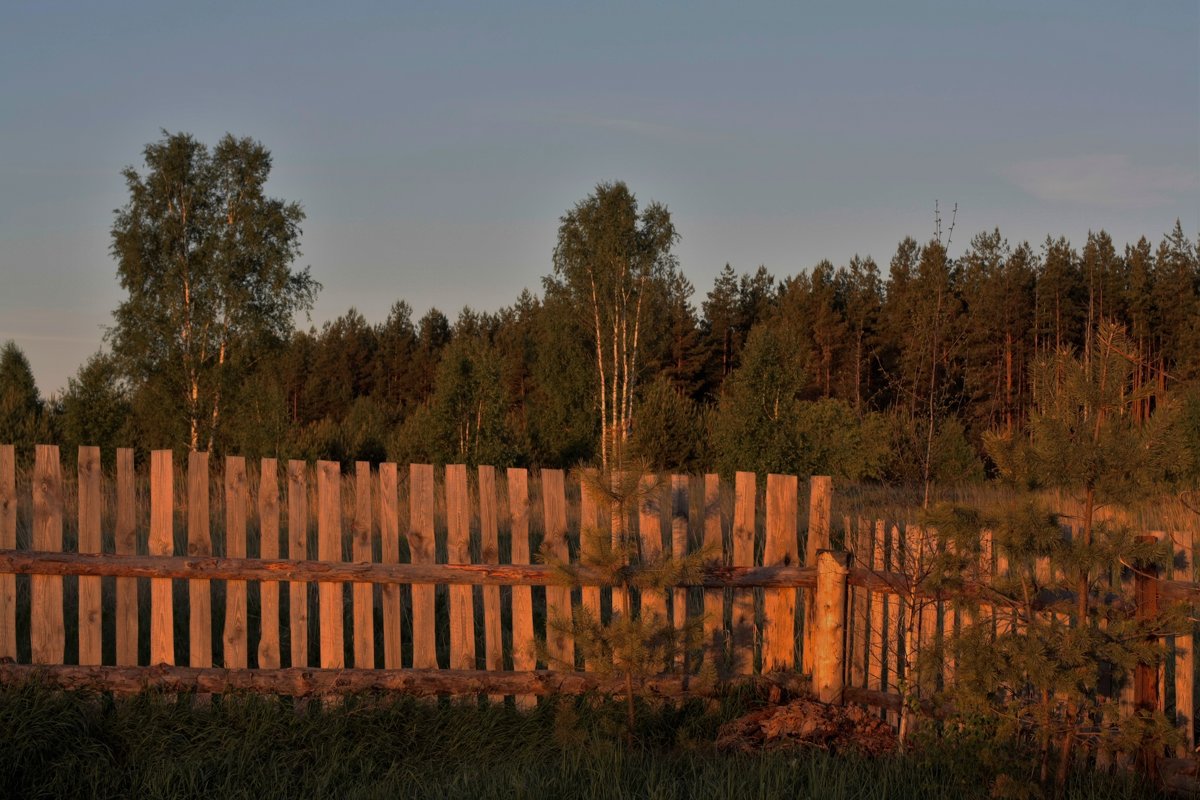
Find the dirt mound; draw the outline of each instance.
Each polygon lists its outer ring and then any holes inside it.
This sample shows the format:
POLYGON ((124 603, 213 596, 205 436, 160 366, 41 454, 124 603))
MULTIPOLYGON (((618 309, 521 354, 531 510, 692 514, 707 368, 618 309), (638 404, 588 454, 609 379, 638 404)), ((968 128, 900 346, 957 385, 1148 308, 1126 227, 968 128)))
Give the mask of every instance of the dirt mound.
POLYGON ((784 705, 764 708, 725 724, 718 733, 717 746, 721 750, 749 752, 794 748, 813 747, 835 752, 857 752, 869 755, 880 755, 893 752, 896 746, 896 736, 893 730, 877 716, 859 706, 831 706, 809 699, 799 699, 784 705))

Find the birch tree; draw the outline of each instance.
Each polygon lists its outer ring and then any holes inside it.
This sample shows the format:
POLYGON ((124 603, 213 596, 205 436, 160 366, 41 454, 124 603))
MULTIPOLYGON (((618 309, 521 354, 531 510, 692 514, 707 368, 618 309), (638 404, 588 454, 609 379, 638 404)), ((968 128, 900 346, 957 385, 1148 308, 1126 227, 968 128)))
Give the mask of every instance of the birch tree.
POLYGON ((258 141, 226 135, 212 151, 188 134, 163 132, 163 138, 144 148, 145 173, 130 167, 124 171, 130 201, 115 213, 111 251, 118 264, 118 280, 129 295, 114 312, 115 324, 110 331, 114 352, 135 387, 146 387, 162 403, 155 413, 169 415, 155 426, 175 444, 211 449, 218 436, 226 405, 244 369, 273 344, 283 341, 292 330, 295 312, 310 309, 319 286, 305 270, 290 269, 299 252, 300 224, 304 216, 299 204, 266 196, 264 189, 271 167, 271 154, 258 141))
POLYGON ((653 294, 677 270, 677 260, 671 251, 678 237, 666 206, 652 202, 640 211, 636 199, 623 182, 598 184, 595 191, 561 218, 554 258, 554 275, 547 279, 548 289, 563 289, 571 298, 593 342, 601 429, 601 463, 605 470, 622 463, 622 451, 630 435, 635 391, 641 367, 640 354, 644 346, 646 317, 653 294))

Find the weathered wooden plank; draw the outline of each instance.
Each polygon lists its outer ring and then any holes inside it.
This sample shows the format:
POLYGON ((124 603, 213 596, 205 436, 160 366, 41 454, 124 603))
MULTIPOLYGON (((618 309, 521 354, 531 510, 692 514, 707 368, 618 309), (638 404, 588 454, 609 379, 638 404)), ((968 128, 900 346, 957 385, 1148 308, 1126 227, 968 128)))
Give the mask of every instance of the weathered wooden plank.
MULTIPOLYGON (((82 553, 101 553, 102 478, 99 447, 83 446, 78 450, 77 473, 78 501, 78 551, 82 553)), ((92 576, 83 576, 78 581, 78 631, 79 647, 78 660, 80 665, 98 665, 102 663, 101 646, 102 613, 101 598, 101 578, 92 576)))
MULTIPOLYGON (((790 566, 798 561, 798 536, 797 527, 798 505, 798 482, 796 476, 771 474, 767 478, 764 556, 763 566, 785 565, 790 566)), ((763 673, 794 668, 796 595, 795 589, 772 589, 764 591, 763 656, 763 673)))
MULTIPOLYGON (((116 452, 117 477, 116 494, 115 553, 133 555, 137 553, 136 514, 136 498, 134 452, 131 448, 120 448, 116 452)), ((138 638, 139 634, 137 588, 137 579, 132 577, 116 577, 116 664, 122 666, 138 665, 138 638)))
MULTIPOLYGON (((811 476, 810 481, 809 516, 805 547, 805 559, 803 563, 807 566, 815 565, 817 552, 830 547, 832 512, 832 482, 830 476, 811 476)), ((802 663, 802 671, 811 674, 813 667, 811 652, 813 646, 812 634, 815 623, 815 608, 811 596, 806 592, 804 599, 802 663)))
MULTIPOLYGON (((1193 755, 1195 751, 1195 720, 1194 697, 1195 667, 1194 640, 1194 615, 1189 607, 1187 634, 1174 637, 1175 673, 1175 720, 1184 736, 1184 741, 1178 748, 1179 758, 1193 755)), ((1193 580, 1194 541, 1192 531, 1186 531, 1175 534, 1173 576, 1175 580, 1189 582, 1193 580)))
MULTIPOLYGON (((33 548, 46 551, 61 551, 63 522, 61 465, 58 447, 51 445, 37 445, 35 451, 33 498, 33 548)), ((63 609, 63 579, 59 576, 34 575, 31 579, 31 653, 33 664, 63 664, 65 655, 65 631, 63 609)))
MULTIPOLYGON (((529 532, 528 472, 524 469, 510 467, 507 471, 507 486, 510 517, 511 561, 512 565, 528 565, 532 559, 529 532)), ((532 588, 527 585, 515 585, 512 590, 512 662, 514 670, 523 671, 532 670, 536 663, 534 648, 534 634, 532 612, 532 588)), ((519 695, 515 698, 518 707, 527 708, 533 704, 533 695, 519 695)))
MULTIPOLYGON (((888 594, 883 592, 872 592, 870 596, 870 612, 867 679, 867 689, 874 691, 887 691, 884 675, 884 653, 885 649, 884 628, 885 619, 890 598, 888 594)), ((873 530, 870 545, 870 565, 872 570, 878 573, 884 572, 886 568, 885 555, 885 542, 886 528, 883 520, 876 520, 872 526, 873 530)))
MULTIPOLYGON (((191 451, 188 460, 188 499, 187 516, 188 555, 192 557, 206 557, 211 555, 209 453, 191 451)), ((189 662, 192 667, 209 667, 213 666, 212 653, 212 629, 213 625, 211 583, 207 580, 190 580, 188 584, 189 592, 189 635, 190 641, 189 662)))
MULTIPOLYGON (((708 564, 723 565, 727 563, 724 545, 720 499, 720 480, 718 474, 706 474, 703 478, 703 540, 708 564)), ((724 624, 725 606, 725 591, 719 587, 703 591, 703 599, 705 640, 709 654, 720 674, 727 670, 727 641, 724 624)))
MULTIPOLYGON (((479 466, 478 473, 481 549, 481 561, 486 564, 499 565, 498 509, 494 466, 479 466)), ((484 644, 485 666, 486 670, 503 670, 501 599, 499 586, 487 586, 482 589, 484 620, 484 644)))
MULTIPOLYGON (((671 526, 672 558, 683 559, 688 555, 689 505, 688 477, 684 475, 673 475, 671 481, 671 526)), ((686 623, 688 591, 686 587, 680 585, 672 592, 672 606, 671 611, 673 624, 676 630, 682 630, 686 623)), ((676 658, 676 665, 682 669, 686 666, 686 652, 680 651, 676 658)))
MULTIPOLYGON (((754 565, 754 553, 756 486, 756 475, 752 472, 738 472, 735 476, 734 516, 732 542, 732 564, 736 566, 749 567, 754 565)), ((752 674, 754 665, 755 614, 753 591, 744 589, 734 591, 732 605, 731 657, 733 673, 741 675, 752 674)))
MULTIPOLYGON (((382 563, 387 564, 398 564, 400 560, 400 535, 398 501, 398 469, 395 463, 387 462, 379 466, 380 500, 380 526, 382 553, 382 563)), ((388 669, 399 669, 402 665, 401 647, 402 639, 402 595, 398 584, 385 584, 381 591, 384 649, 384 666, 388 669)))
MULTIPOLYGON (((605 523, 610 511, 600 484, 601 477, 596 469, 585 469, 580 474, 580 550, 582 563, 586 564, 599 562, 608 546, 609 538, 605 523)), ((581 594, 581 606, 594 620, 601 620, 601 592, 599 587, 584 587, 581 594)), ((585 669, 595 667, 585 663, 585 669)))
MULTIPOLYGON (((849 685, 859 689, 865 686, 866 680, 867 663, 869 659, 868 629, 869 625, 868 593, 864 588, 855 586, 850 589, 850 612, 848 620, 851 634, 848 640, 849 685)), ((847 537, 852 556, 851 563, 855 565, 866 565, 871 563, 871 530, 866 521, 858 518, 847 530, 847 537)))
MULTIPOLYGON (((15 447, 10 444, 0 445, 0 548, 16 549, 17 510, 17 500, 15 474, 15 447)), ((0 574, 0 661, 17 658, 16 631, 16 580, 14 574, 0 574)))
MULTIPOLYGON (((174 498, 172 455, 171 450, 156 450, 151 453, 151 495, 150 528, 148 540, 148 552, 152 555, 173 556, 174 498)), ((168 578, 155 578, 151 580, 150 664, 175 664, 172 580, 168 578)))
MULTIPOLYGON (((652 568, 662 563, 663 557, 662 502, 664 491, 656 475, 643 475, 639 482, 638 509, 638 523, 641 563, 652 568)), ((640 611, 643 619, 656 620, 660 623, 668 622, 666 593, 663 589, 646 588, 641 590, 640 611)))
MULTIPOLYGON (((372 546, 373 518, 372 509, 372 474, 369 462, 356 462, 355 511, 352 533, 352 557, 355 562, 365 563, 373 561, 372 546)), ((354 661, 355 668, 375 668, 374 613, 373 588, 369 582, 355 582, 352 586, 354 661)))
MULTIPOLYGON (((412 564, 433 564, 435 560, 435 542, 434 513, 435 497, 433 465, 412 464, 410 468, 410 522, 408 538, 412 564)), ((437 668, 435 616, 435 586, 414 586, 412 590, 413 668, 437 668)))
MULTIPOLYGON (((541 470, 544 520, 544 535, 543 546, 555 558, 566 564, 570 559, 568 540, 565 478, 563 470, 541 470)), ((547 648, 549 656, 556 662, 553 666, 560 668, 574 669, 574 640, 569 631, 573 619, 570 587, 552 584, 546 588, 547 606, 547 648)))
MULTIPOLYGON (((280 504, 278 478, 278 464, 275 459, 267 458, 261 460, 258 499, 259 533, 259 552, 262 559, 277 559, 280 554, 280 504)), ((265 582, 260 585, 260 636, 257 655, 259 667, 271 669, 281 667, 280 635, 279 585, 275 582, 265 582)))
MULTIPOLYGON (((888 670, 884 684, 897 687, 902 676, 901 667, 905 654, 902 636, 901 611, 901 598, 888 595, 887 610, 887 638, 884 644, 887 650, 888 670)), ((902 568, 902 547, 899 527, 893 524, 889 525, 885 524, 887 540, 885 549, 889 568, 898 574, 902 568)), ((897 727, 899 722, 898 710, 887 710, 887 721, 893 728, 897 727)))
MULTIPOLYGON (((443 564, 389 564, 277 559, 207 557, 203 558, 108 554, 89 554, 0 550, 0 572, 8 571, 15 574, 124 576, 129 577, 224 580, 364 582, 378 584, 416 584, 540 586, 563 585, 563 575, 550 565, 486 564, 453 565, 443 564)), ((685 585, 709 588, 814 588, 815 567, 736 567, 710 564, 685 585)), ((877 590, 906 587, 902 576, 887 574, 880 576, 852 570, 850 582, 877 590)), ((572 569, 573 585, 606 586, 613 576, 606 570, 577 566, 572 569)), ((627 574, 637 580, 640 566, 629 567, 627 574)))
MULTIPOLYGON (((225 460, 224 488, 225 492, 225 545, 227 557, 244 559, 247 555, 247 526, 248 484, 244 457, 229 456, 225 460)), ((247 581, 243 580, 228 580, 226 586, 225 621, 222 639, 224 651, 224 666, 231 668, 248 667, 247 581)))
MULTIPOLYGON (((330 562, 342 561, 341 488, 340 466, 337 462, 319 461, 317 465, 318 497, 318 556, 320 560, 330 562)), ((322 668, 340 669, 345 667, 343 628, 343 585, 339 582, 321 581, 318 588, 319 632, 320 664, 322 668)))
MULTIPOLYGON (((624 677, 602 677, 595 673, 552 671, 494 672, 478 670, 405 669, 401 670, 239 669, 201 669, 186 667, 91 667, 0 664, 0 684, 23 683, 35 678, 47 685, 68 689, 100 690, 120 694, 136 694, 151 689, 169 693, 199 692, 204 693, 247 692, 298 697, 350 695, 369 693, 404 693, 419 696, 497 694, 516 694, 522 697, 589 694, 620 697, 625 691, 624 677)), ((705 697, 728 691, 724 684, 695 680, 694 676, 674 674, 647 677, 639 685, 639 690, 653 697, 705 697)), ((798 676, 779 676, 752 681, 752 685, 795 693, 805 688, 798 676)), ((864 698, 887 702, 893 698, 864 698)))
MULTIPOLYGON (((470 524, 471 508, 466 466, 461 464, 445 466, 445 484, 447 515, 447 546, 448 564, 471 564, 470 543, 470 524)), ((450 669, 475 669, 475 649, 473 591, 472 587, 463 585, 452 585, 449 590, 450 610, 450 669)))
MULTIPOLYGON (((307 560, 308 503, 307 498, 307 463, 299 460, 290 460, 288 464, 288 531, 289 553, 292 560, 307 560)), ((289 584, 289 626, 290 666, 295 667, 308 667, 308 617, 307 582, 293 579, 289 584)))

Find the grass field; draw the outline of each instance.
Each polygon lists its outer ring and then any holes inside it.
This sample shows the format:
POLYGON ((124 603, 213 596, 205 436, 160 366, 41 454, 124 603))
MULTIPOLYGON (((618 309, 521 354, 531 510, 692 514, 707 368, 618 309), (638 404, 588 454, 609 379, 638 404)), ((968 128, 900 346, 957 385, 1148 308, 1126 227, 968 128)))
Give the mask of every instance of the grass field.
MULTIPOLYGON (((848 754, 809 752, 735 756, 716 753, 713 743, 719 723, 746 707, 746 701, 728 700, 722 709, 705 709, 697 705, 644 711, 635 745, 627 742, 620 731, 621 710, 585 699, 545 704, 525 715, 510 708, 414 701, 359 701, 327 708, 315 702, 302 709, 276 699, 218 698, 207 705, 150 695, 121 700, 65 694, 28 684, 0 692, 0 796, 15 798, 572 798, 897 798, 962 800, 988 797, 994 777, 978 756, 946 746, 914 756, 870 761, 848 754)), ((1067 797, 1127 799, 1155 797, 1135 777, 1088 777, 1071 786, 1067 797)))

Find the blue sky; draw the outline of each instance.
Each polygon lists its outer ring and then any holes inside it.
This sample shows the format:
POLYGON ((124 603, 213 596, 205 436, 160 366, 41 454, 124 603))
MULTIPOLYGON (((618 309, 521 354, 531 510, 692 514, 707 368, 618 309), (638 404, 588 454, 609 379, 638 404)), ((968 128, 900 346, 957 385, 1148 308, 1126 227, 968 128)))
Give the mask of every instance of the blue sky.
POLYGON ((100 342, 121 295, 108 247, 113 211, 125 201, 120 173, 164 127, 214 143, 225 131, 260 139, 275 155, 271 193, 304 204, 303 262, 325 286, 311 318, 317 324, 355 306, 375 322, 401 297, 417 310, 498 309, 550 271, 557 218, 601 181, 624 179, 640 199, 666 202, 683 237, 677 253, 700 298, 726 261, 743 271, 764 264, 779 276, 868 253, 885 265, 903 235, 930 236, 934 201, 959 205, 954 251, 980 230, 997 227, 1013 242, 1063 234, 1079 244, 1089 229, 1106 228, 1118 242, 1160 237, 1179 217, 1190 234, 1200 230, 1200 3, 1008 2, 758 4, 538 3, 67 3, 6 1, 0 31, 0 341, 14 338, 30 357, 43 394, 58 389, 100 342))

